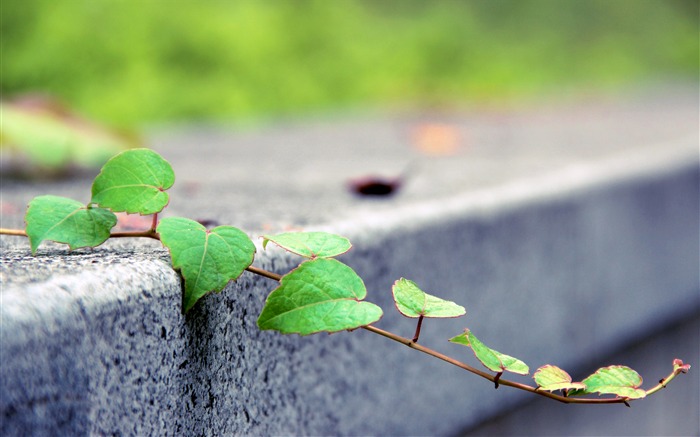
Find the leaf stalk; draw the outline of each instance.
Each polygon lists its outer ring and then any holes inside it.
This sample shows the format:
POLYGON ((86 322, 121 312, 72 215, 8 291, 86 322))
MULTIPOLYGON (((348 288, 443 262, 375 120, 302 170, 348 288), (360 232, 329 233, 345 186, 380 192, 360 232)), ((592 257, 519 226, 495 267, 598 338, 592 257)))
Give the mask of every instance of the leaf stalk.
POLYGON ((414 336, 412 340, 415 343, 419 342, 418 341, 424 316, 421 314, 418 318, 416 329, 414 336))

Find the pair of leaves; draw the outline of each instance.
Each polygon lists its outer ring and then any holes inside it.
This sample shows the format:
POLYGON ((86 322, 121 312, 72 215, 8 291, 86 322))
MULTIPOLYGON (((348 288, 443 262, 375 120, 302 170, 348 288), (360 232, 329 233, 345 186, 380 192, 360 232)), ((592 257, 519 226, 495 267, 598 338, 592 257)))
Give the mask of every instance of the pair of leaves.
POLYGON ((323 232, 302 232, 300 233, 286 233, 273 236, 264 236, 263 247, 270 241, 287 250, 310 259, 304 262, 280 279, 280 286, 271 292, 257 321, 259 328, 263 330, 276 330, 282 333, 306 335, 321 332, 334 332, 353 329, 373 323, 380 319, 383 314, 381 308, 372 303, 363 301, 367 293, 366 288, 361 278, 348 266, 332 258, 349 250, 351 246, 348 240, 339 236, 323 232))
MULTIPOLYGON (((170 164, 157 153, 147 149, 134 149, 116 155, 105 164, 93 182, 91 203, 86 206, 75 200, 54 196, 40 196, 30 202, 26 217, 28 235, 33 254, 37 250, 41 242, 47 240, 68 244, 71 249, 98 246, 110 237, 110 230, 118 223, 114 212, 136 213, 142 215, 158 213, 169 203, 169 196, 165 191, 174 184, 174 173, 170 164)), ((229 280, 235 279, 252 263, 255 247, 245 233, 233 227, 221 226, 208 231, 200 224, 189 219, 173 218, 162 220, 157 229, 164 245, 170 249, 174 268, 180 269, 185 280, 183 307, 186 312, 202 297, 210 291, 221 291, 229 280)))
POLYGON ((88 206, 68 198, 56 196, 38 196, 30 202, 25 218, 27 234, 29 238, 33 255, 42 242, 47 240, 68 244, 71 249, 98 246, 106 240, 117 221, 114 212, 138 213, 142 215, 154 214, 160 211, 167 205, 169 198, 165 191, 174 184, 174 173, 169 163, 156 153, 147 149, 134 149, 117 154, 106 163, 92 184, 92 198, 88 206))
MULTIPOLYGON (((269 295, 258 321, 258 326, 264 330, 275 330, 287 334, 294 333, 305 335, 324 331, 335 332, 360 327, 377 321, 382 316, 382 310, 374 304, 362 301, 366 295, 366 289, 361 279, 350 267, 330 258, 345 252, 351 247, 349 241, 343 237, 322 232, 299 232, 264 237, 263 248, 271 241, 285 249, 310 259, 283 277, 279 287, 269 295)), ((197 301, 210 292, 220 292, 230 280, 235 280, 252 263, 256 248, 244 232, 229 226, 221 226, 208 230, 199 223, 183 218, 166 218, 160 221, 157 230, 164 245, 170 250, 174 267, 180 270, 185 280, 184 311, 191 309, 197 301)))
MULTIPOLYGON (((540 389, 549 391, 560 390, 566 390, 569 396, 575 396, 593 393, 608 394, 613 394, 623 398, 638 399, 646 396, 646 392, 639 388, 642 383, 642 378, 637 372, 627 366, 611 366, 599 369, 581 382, 573 382, 569 374, 557 366, 546 365, 539 368, 532 376, 540 389)), ((451 342, 471 347, 476 357, 484 366, 493 371, 498 372, 508 371, 518 374, 526 375, 530 372, 528 366, 520 360, 491 349, 483 344, 470 330, 465 330, 465 332, 451 339, 451 342)))

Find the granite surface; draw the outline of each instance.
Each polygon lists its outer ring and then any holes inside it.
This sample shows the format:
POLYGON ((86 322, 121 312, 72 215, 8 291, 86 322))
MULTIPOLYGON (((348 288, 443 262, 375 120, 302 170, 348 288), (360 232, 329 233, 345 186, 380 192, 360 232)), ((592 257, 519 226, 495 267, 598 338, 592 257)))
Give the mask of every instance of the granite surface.
MULTIPOLYGON (((384 307, 385 317, 376 325, 410 337, 415 323, 393 312, 390 287, 401 276, 412 279, 428 292, 466 305, 467 318, 426 322, 420 342, 471 363, 469 350, 446 343, 467 325, 489 345, 527 361, 533 368, 549 362, 576 372, 597 363, 615 349, 700 312, 698 186, 698 94, 682 89, 522 108, 435 114, 409 114, 277 123, 248 130, 189 126, 151 132, 149 144, 173 164, 177 178, 165 216, 179 215, 238 226, 253 236, 292 229, 326 229, 347 235, 356 247, 340 259, 355 268, 369 288, 368 299, 384 307), (370 197, 354 194, 349 181, 370 175, 401 177, 402 184, 392 196, 370 197), (445 157, 421 143, 421 135, 432 126, 446 128, 455 150, 445 157)), ((153 241, 119 239, 92 250, 70 251, 47 242, 33 258, 24 239, 2 235, 0 334, 2 435, 90 434, 108 435, 451 435, 518 405, 525 397, 513 390, 494 390, 491 384, 365 331, 303 337, 257 331, 255 321, 274 282, 246 273, 221 293, 207 296, 186 317, 180 313, 180 277, 168 266, 168 253, 153 241)), ((2 227, 21 227, 24 205, 36 194, 56 194, 88 201, 90 174, 60 182, 2 180, 2 227)), ((697 406, 697 379, 689 379, 646 401, 652 405, 697 406)), ((300 260, 280 250, 259 247, 255 265, 284 274, 300 260)), ((669 372, 673 356, 646 357, 651 381, 669 372)), ((628 429, 643 432, 643 418, 633 410, 622 418, 628 429)), ((673 435, 675 416, 669 415, 660 430, 673 435)))

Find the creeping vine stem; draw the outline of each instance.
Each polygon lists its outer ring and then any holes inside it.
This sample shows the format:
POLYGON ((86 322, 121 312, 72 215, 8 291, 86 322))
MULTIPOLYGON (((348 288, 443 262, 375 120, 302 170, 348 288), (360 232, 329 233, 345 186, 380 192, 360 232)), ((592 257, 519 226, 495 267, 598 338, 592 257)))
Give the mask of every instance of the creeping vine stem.
MULTIPOLYGON (((500 378, 503 372, 499 372, 494 375, 483 371, 422 345, 417 343, 423 318, 422 314, 419 318, 413 339, 409 339, 369 324, 361 327, 365 330, 402 344, 417 351, 434 357, 488 380, 494 383, 496 388, 500 385, 507 386, 532 393, 564 403, 591 404, 610 404, 619 403, 629 406, 629 398, 624 397, 606 398, 594 398, 568 397, 566 391, 560 395, 536 387, 500 378)), ((157 216, 155 214, 151 228, 141 231, 111 232, 109 238, 148 238, 161 240, 160 235, 156 232, 157 216)), ((675 360, 673 371, 667 376, 661 379, 657 385, 646 391, 647 395, 652 394, 663 388, 680 373, 688 372, 689 365, 685 365, 679 360, 675 360)), ((284 276, 250 265, 245 269, 252 273, 275 281, 279 283, 284 276)), ((0 228, 0 234, 16 236, 28 237, 26 230, 0 228)))

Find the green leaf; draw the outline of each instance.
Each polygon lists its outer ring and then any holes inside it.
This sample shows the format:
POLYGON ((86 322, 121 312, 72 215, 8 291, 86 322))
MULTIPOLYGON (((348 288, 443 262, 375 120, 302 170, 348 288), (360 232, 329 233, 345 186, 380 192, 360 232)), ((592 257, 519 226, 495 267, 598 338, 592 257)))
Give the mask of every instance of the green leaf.
POLYGON ((117 212, 138 213, 142 215, 154 214, 161 211, 169 202, 169 195, 164 192, 174 184, 174 173, 170 164, 158 154, 148 149, 133 149, 119 154, 110 159, 104 166, 92 184, 92 202, 117 212))
POLYGON ((263 248, 266 248, 268 242, 272 242, 288 251, 304 257, 312 258, 330 258, 345 253, 351 248, 351 244, 348 239, 338 235, 324 232, 292 232, 288 233, 283 233, 272 236, 263 236, 263 248))
POLYGON ((96 207, 90 207, 71 199, 56 196, 46 195, 34 198, 29 204, 25 219, 27 224, 26 231, 29 238, 32 254, 35 254, 42 241, 48 240, 68 244, 71 249, 86 247, 94 247, 99 245, 109 238, 111 228, 117 224, 117 217, 109 210, 96 207))
POLYGON ((581 382, 573 383, 571 377, 567 372, 556 366, 552 365, 544 365, 537 370, 533 376, 534 379, 540 389, 549 391, 562 390, 573 390, 584 389, 587 387, 581 382))
POLYGON ((331 332, 353 329, 376 322, 382 315, 382 309, 371 303, 362 301, 366 295, 366 289, 361 279, 350 267, 333 259, 318 259, 306 261, 283 277, 279 287, 270 293, 257 323, 261 330, 275 330, 287 334, 295 333, 305 335, 324 331, 331 332))
POLYGON ((424 292, 412 281, 402 278, 395 282, 392 288, 395 303, 398 309, 404 316, 414 318, 422 316, 436 318, 450 318, 462 316, 466 313, 465 308, 453 302, 441 299, 424 292))
POLYGON ((569 393, 570 396, 574 396, 598 392, 601 394, 613 394, 623 398, 636 399, 644 398, 646 395, 646 391, 639 388, 642 383, 642 378, 636 371, 626 366, 615 365, 598 369, 595 373, 585 378, 582 382, 586 388, 582 390, 576 390, 569 393))
POLYGON ((179 269, 185 281, 185 292, 183 300, 183 311, 188 311, 201 298, 209 292, 221 292, 230 280, 236 280, 252 262, 255 252, 255 246, 246 234, 237 228, 226 226, 220 226, 209 230, 195 221, 183 218, 166 218, 161 220, 157 228, 161 241, 170 251, 174 268, 179 269))
POLYGON ((529 373, 529 367, 522 361, 489 348, 480 341, 470 330, 466 329, 464 333, 454 337, 448 341, 470 347, 473 351, 477 359, 486 367, 491 370, 496 372, 509 371, 517 374, 526 375, 529 373))

